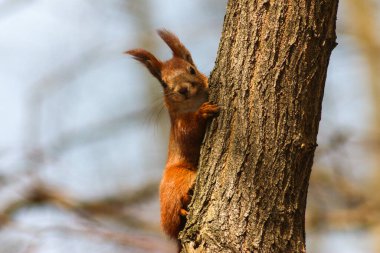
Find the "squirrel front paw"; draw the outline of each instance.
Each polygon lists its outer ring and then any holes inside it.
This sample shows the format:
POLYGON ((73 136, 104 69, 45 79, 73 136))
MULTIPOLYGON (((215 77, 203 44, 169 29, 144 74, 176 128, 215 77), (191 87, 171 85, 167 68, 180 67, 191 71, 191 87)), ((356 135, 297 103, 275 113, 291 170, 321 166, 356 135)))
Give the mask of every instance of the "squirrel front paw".
POLYGON ((199 109, 199 114, 200 114, 202 118, 207 119, 213 117, 214 117, 219 113, 220 109, 218 106, 209 102, 204 102, 199 109))

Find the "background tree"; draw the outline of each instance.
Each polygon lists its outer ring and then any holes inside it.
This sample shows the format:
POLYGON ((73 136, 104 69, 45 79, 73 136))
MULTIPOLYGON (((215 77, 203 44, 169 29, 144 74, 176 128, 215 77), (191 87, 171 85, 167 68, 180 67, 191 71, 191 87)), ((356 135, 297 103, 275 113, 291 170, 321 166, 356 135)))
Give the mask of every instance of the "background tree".
POLYGON ((335 25, 338 1, 257 1, 242 0, 228 2, 227 11, 215 69, 210 78, 212 100, 222 107, 222 111, 218 119, 214 120, 206 137, 200 164, 200 169, 188 222, 182 237, 186 252, 305 252, 305 216, 307 192, 321 114, 321 106, 328 63, 331 52, 336 45, 335 25))

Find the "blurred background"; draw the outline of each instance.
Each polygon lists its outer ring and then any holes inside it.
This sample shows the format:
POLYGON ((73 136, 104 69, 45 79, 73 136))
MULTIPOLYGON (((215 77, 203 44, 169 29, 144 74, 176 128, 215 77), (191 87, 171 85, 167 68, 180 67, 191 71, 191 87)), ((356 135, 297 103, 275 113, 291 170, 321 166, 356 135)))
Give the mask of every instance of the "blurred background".
MULTIPOLYGON (((170 51, 155 33, 155 29, 164 27, 176 33, 192 53, 198 68, 208 75, 214 66, 227 0, 160 1, 146 0, 66 0, 0 0, 0 253, 16 253, 149 252, 173 252, 175 248, 160 231, 159 220, 158 185, 165 162, 169 127, 167 113, 162 105, 162 95, 159 83, 140 65, 121 52, 138 47, 146 48, 163 60, 171 57, 170 51)), ((309 253, 370 253, 380 252, 380 74, 380 11, 380 0, 346 0, 340 2, 337 25, 338 45, 331 57, 325 92, 317 151, 310 184, 307 215, 307 241, 309 253)))

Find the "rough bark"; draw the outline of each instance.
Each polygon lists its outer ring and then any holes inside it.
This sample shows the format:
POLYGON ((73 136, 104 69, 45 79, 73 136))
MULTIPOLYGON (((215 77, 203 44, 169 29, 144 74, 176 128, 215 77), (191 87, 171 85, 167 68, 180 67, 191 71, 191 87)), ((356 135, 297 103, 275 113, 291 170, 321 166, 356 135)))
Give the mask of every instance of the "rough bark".
POLYGON ((312 166, 321 112, 321 105, 330 53, 336 44, 335 25, 338 0, 282 0, 278 1, 258 0, 229 0, 215 68, 210 77, 211 100, 221 106, 222 110, 218 118, 213 121, 206 135, 201 154, 199 173, 187 224, 181 237, 185 252, 305 252, 305 213, 308 184, 312 166))

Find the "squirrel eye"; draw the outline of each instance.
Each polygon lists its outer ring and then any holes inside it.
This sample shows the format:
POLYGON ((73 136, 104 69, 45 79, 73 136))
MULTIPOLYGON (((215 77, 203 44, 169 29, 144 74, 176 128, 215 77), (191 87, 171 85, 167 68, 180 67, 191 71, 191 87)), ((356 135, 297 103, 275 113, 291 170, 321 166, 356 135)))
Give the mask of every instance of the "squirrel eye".
POLYGON ((196 74, 195 69, 191 66, 190 65, 189 70, 190 74, 195 75, 196 74))

